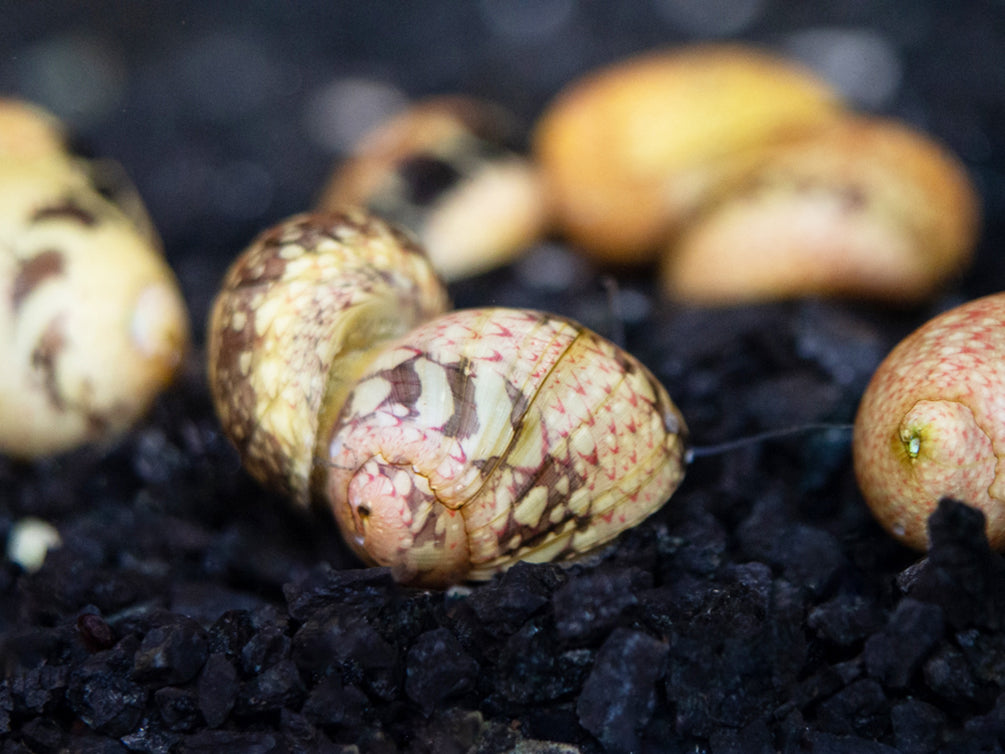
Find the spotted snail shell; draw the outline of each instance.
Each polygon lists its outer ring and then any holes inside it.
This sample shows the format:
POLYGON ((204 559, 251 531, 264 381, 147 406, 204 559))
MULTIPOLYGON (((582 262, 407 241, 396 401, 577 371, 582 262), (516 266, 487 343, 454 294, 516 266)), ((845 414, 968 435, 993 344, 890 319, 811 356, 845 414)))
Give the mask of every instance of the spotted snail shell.
POLYGON ((447 294, 418 246, 406 235, 362 211, 297 216, 262 234, 232 266, 213 307, 208 340, 209 375, 220 420, 252 475, 304 504, 319 503, 331 509, 348 544, 367 562, 388 566, 399 581, 437 587, 467 579, 485 579, 521 560, 546 561, 572 558, 599 547, 657 510, 682 481, 686 438, 685 422, 661 385, 639 361, 600 336, 563 317, 530 310, 491 308, 447 312, 447 294))
POLYGON ((856 416, 853 440, 854 466, 859 486, 876 519, 901 542, 920 550, 928 549, 927 521, 943 497, 953 497, 984 512, 988 540, 993 549, 1005 549, 1005 473, 1001 460, 1005 439, 1005 294, 999 293, 966 302, 931 319, 900 342, 879 365, 865 391, 856 416))
POLYGON ((67 150, 60 124, 52 115, 25 102, 0 98, 0 393, 0 453, 24 460, 67 452, 85 445, 109 446, 136 424, 176 375, 183 362, 189 339, 188 313, 176 279, 163 255, 160 242, 137 194, 124 185, 119 197, 97 178, 112 174, 111 164, 81 159, 67 150))

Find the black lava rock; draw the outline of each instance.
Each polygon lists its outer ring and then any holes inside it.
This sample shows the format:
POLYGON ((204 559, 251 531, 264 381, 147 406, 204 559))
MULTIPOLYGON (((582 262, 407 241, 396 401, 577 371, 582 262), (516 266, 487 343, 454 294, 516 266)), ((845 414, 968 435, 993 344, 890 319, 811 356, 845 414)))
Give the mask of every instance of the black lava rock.
POLYGON ((519 705, 539 704, 560 699, 581 686, 586 676, 587 666, 594 656, 591 651, 563 650, 555 638, 554 632, 550 624, 540 621, 529 621, 508 639, 499 653, 495 663, 496 673, 494 685, 499 695, 509 702, 519 705))
POLYGON ((945 624, 942 610, 937 606, 905 598, 899 604, 883 630, 872 635, 865 644, 865 662, 869 673, 890 688, 902 688, 908 685, 913 675, 920 667, 922 662, 943 637, 945 624))
POLYGON ((996 630, 1005 629, 1005 557, 991 551, 985 533, 985 517, 979 510, 952 500, 944 499, 929 519, 930 548, 927 558, 911 577, 908 593, 912 598, 940 605, 949 623, 956 628, 975 626, 996 630))
POLYGON ((585 683, 576 708, 581 724, 601 741, 609 752, 630 752, 638 749, 640 733, 649 720, 656 703, 657 693, 656 682, 664 675, 668 648, 665 643, 640 632, 620 628, 613 631, 598 652, 594 667, 585 683))
POLYGON ((207 644, 205 632, 196 622, 181 616, 175 616, 170 621, 151 629, 144 637, 134 657, 133 678, 141 683, 152 685, 175 685, 184 683, 194 678, 207 658, 207 644))
POLYGON ((420 707, 425 715, 429 716, 444 700, 473 688, 479 669, 478 663, 466 653, 457 638, 446 628, 437 628, 422 634, 408 651, 406 666, 405 692, 410 699, 420 707))
POLYGON ((820 704, 817 715, 821 730, 836 734, 855 734, 867 738, 878 738, 885 732, 889 717, 889 702, 880 684, 872 679, 860 679, 847 686, 830 698, 820 704))
POLYGON ((875 601, 869 599, 862 595, 851 593, 842 593, 814 608, 808 615, 808 624, 821 637, 843 646, 851 645, 865 638, 883 625, 883 618, 875 601))
POLYGON ((344 683, 337 673, 322 678, 311 690, 302 707, 303 714, 314 724, 322 726, 343 726, 351 728, 362 724, 364 710, 370 702, 365 694, 353 685, 344 683))
POLYGON ((153 699, 164 725, 171 731, 187 731, 192 730, 203 721, 199 709, 198 695, 194 690, 171 687, 164 687, 154 692, 153 699))
POLYGON ((213 653, 207 658, 197 683, 198 707, 207 725, 213 728, 219 727, 226 719, 235 704, 240 687, 236 669, 223 653, 213 653))
POLYGON ((574 642, 581 639, 605 635, 611 631, 625 611, 639 602, 635 592, 651 586, 652 579, 648 573, 633 569, 610 570, 606 569, 569 582, 554 593, 553 603, 555 628, 560 638, 574 642))
POLYGON ((925 754, 936 751, 942 742, 946 716, 936 707, 921 700, 909 699, 895 705, 891 710, 891 720, 896 748, 905 754, 925 754))
POLYGON ((86 725, 95 731, 117 737, 125 736, 137 727, 143 715, 147 701, 148 693, 143 687, 131 680, 120 659, 108 656, 117 651, 113 649, 95 655, 72 672, 65 696, 74 712, 86 725))
POLYGON ((246 716, 255 716, 262 713, 297 706, 305 695, 305 689, 293 660, 288 659, 279 661, 240 686, 234 709, 235 714, 246 716))

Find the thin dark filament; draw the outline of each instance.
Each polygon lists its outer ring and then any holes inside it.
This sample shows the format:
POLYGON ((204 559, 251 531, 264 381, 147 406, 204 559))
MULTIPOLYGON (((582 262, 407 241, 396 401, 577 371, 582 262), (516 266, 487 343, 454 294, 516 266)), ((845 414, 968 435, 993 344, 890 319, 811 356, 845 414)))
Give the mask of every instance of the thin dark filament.
POLYGON ((764 442, 806 433, 827 432, 835 432, 850 433, 853 428, 853 424, 816 423, 764 431, 756 434, 712 445, 693 446, 685 453, 685 462, 690 463, 693 459, 702 457, 722 454, 737 449, 764 442))

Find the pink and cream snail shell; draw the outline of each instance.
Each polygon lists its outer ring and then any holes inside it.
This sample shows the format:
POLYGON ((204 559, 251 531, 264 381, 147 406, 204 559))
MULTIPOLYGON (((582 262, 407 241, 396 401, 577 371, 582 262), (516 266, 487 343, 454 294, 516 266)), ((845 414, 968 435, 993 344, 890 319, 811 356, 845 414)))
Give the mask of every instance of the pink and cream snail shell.
POLYGON ((682 417, 654 376, 636 359, 598 335, 565 318, 536 311, 496 308, 449 311, 446 292, 421 250, 409 236, 359 209, 295 217, 262 234, 231 266, 213 308, 208 337, 209 378, 220 419, 252 475, 304 505, 316 503, 332 511, 348 544, 366 561, 390 567, 398 580, 428 587, 486 578, 520 560, 544 561, 568 559, 597 548, 660 508, 683 477, 686 431, 682 417))

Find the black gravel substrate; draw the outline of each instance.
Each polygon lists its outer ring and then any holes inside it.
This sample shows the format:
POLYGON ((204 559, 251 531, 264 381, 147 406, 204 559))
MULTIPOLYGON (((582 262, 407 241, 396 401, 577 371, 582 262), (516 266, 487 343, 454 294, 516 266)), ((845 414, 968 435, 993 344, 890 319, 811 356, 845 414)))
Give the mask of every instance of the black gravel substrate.
POLYGON ((330 521, 292 510, 244 476, 212 413, 203 374, 201 332, 208 302, 227 263, 259 229, 309 205, 344 144, 321 137, 318 122, 335 129, 350 103, 379 110, 401 97, 459 90, 499 100, 529 122, 560 85, 582 71, 640 49, 725 35, 766 44, 830 67, 861 106, 907 119, 953 146, 971 168, 985 201, 985 228, 976 268, 942 299, 919 311, 814 301, 721 310, 684 309, 659 300, 646 274, 605 277, 555 240, 532 250, 529 260, 454 287, 458 306, 490 303, 554 309, 621 340, 666 383, 699 444, 713 445, 774 428, 811 423, 848 424, 872 369, 900 337, 945 306, 1005 286, 1002 257, 1005 143, 1005 11, 998 2, 781 3, 599 2, 231 3, 9 3, 0 32, 0 91, 39 100, 73 124, 87 149, 122 161, 147 201, 190 303, 199 341, 181 378, 143 424, 117 446, 24 465, 0 459, 0 541, 26 516, 42 517, 56 526, 63 542, 33 574, 5 559, 0 566, 0 752, 712 752, 1001 752, 1005 746, 1005 559, 988 548, 978 513, 946 500, 930 521, 933 549, 924 558, 892 542, 871 519, 854 484, 847 429, 819 430, 696 458, 682 487, 663 510, 600 554, 571 567, 520 565, 488 584, 430 593, 398 587, 384 570, 359 568, 330 521))

